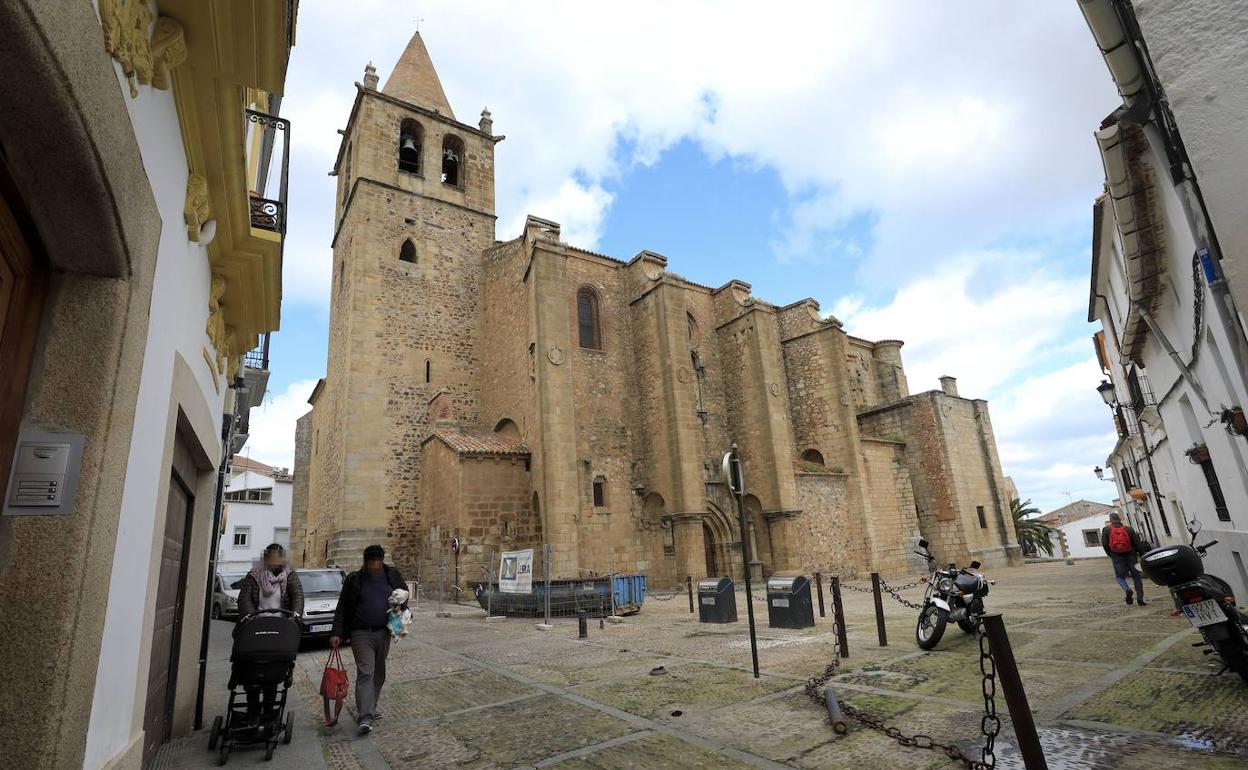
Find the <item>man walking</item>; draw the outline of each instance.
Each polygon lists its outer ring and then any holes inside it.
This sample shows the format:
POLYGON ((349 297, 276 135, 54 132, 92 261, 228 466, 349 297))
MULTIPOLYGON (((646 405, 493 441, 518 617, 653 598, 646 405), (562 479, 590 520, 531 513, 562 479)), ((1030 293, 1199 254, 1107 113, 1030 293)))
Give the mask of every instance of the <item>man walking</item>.
POLYGON ((385 668, 392 634, 387 626, 388 598, 394 589, 409 589, 397 568, 384 563, 385 551, 380 545, 370 545, 363 552, 363 568, 348 575, 343 584, 334 619, 331 646, 337 649, 344 637, 349 638, 357 670, 355 689, 359 734, 366 735, 372 731, 374 721, 382 716, 376 705, 385 679, 385 668))
POLYGON ((1146 606, 1143 594, 1142 574, 1136 565, 1136 556, 1145 552, 1149 549, 1133 529, 1123 524, 1121 515, 1116 511, 1109 514, 1109 524, 1102 529, 1100 538, 1103 550, 1111 559, 1116 580, 1125 592, 1125 603, 1132 604, 1133 592, 1126 581, 1129 575, 1134 585, 1134 599, 1139 606, 1146 606))

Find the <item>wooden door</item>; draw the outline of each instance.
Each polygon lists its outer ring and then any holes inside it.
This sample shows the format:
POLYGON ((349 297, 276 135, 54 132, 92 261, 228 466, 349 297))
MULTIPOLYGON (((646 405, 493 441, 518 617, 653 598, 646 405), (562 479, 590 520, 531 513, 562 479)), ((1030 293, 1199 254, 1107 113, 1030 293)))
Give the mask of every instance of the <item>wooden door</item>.
POLYGON ((145 734, 144 765, 149 764, 162 743, 170 738, 178 668, 187 570, 193 500, 190 490, 177 472, 171 472, 164 536, 162 541, 144 721, 145 734))
POLYGON ((46 281, 46 272, 35 257, 32 242, 24 235, 30 228, 19 225, 19 210, 14 189, 0 157, 0 374, 0 450, 0 501, 4 497, 22 414, 30 363, 38 332, 46 281))

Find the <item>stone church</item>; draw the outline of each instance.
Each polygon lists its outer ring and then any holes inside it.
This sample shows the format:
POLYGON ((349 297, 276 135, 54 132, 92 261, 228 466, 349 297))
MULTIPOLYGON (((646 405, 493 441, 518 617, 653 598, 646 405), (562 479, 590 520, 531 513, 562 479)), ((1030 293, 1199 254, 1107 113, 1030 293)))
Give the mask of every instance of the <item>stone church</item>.
POLYGON ((780 306, 752 296, 749 283, 736 279, 714 289, 669 272, 667 257, 645 250, 625 261, 562 242, 558 223, 530 215, 521 232, 496 240, 494 156, 499 141, 487 109, 474 126, 456 119, 419 33, 415 34, 382 88, 371 64, 358 88, 334 171, 337 178, 328 370, 309 398, 314 409, 298 423, 292 552, 305 565, 358 565, 363 544, 384 541, 398 564, 410 567, 446 556, 457 536, 460 583, 479 578, 492 552, 552 544, 551 572, 556 578, 639 570, 655 585, 672 585, 688 576, 743 575, 742 540, 748 542, 752 573, 915 571, 912 551, 921 536, 932 542, 939 559, 999 565, 1017 557, 1007 490, 985 401, 961 398, 951 377, 937 390, 910 395, 897 340, 870 341, 850 335, 811 298, 780 306), (747 527, 743 533, 720 473, 720 458, 736 441, 745 468, 747 527))

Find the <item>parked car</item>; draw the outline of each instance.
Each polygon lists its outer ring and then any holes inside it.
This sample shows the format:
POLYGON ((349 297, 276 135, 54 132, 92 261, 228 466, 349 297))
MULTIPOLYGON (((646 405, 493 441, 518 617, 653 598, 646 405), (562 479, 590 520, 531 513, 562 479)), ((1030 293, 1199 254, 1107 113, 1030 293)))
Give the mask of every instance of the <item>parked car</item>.
POLYGON ((304 639, 325 639, 331 635, 334 614, 345 577, 344 571, 339 568, 323 568, 319 569, 301 569, 297 570, 305 596, 304 613, 301 619, 304 629, 304 639))
POLYGON ((236 618, 238 614, 238 608, 237 603, 239 590, 232 585, 244 577, 246 573, 217 573, 215 581, 211 615, 214 619, 231 618, 236 618))

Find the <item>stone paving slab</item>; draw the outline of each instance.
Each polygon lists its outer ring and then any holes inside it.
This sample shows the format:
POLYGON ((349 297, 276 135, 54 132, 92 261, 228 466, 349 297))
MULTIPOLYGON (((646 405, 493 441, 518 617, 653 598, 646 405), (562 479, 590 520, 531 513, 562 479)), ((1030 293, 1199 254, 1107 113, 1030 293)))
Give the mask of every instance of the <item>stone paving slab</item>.
POLYGON ((1068 718, 1119 725, 1135 729, 1174 735, 1210 744, 1220 750, 1248 752, 1248 690, 1239 678, 1229 674, 1216 678, 1209 675, 1147 669, 1129 675, 1114 687, 1087 700, 1069 711, 1068 718))
MULTIPOLYGON (((591 621, 586 640, 577 640, 575 619, 558 618, 552 631, 538 632, 532 619, 435 618, 423 608, 417 615, 412 638, 393 647, 383 707, 388 714, 371 736, 360 740, 346 727, 317 730, 328 766, 345 770, 416 768, 479 770, 534 768, 845 768, 849 770, 949 770, 963 766, 938 752, 901 747, 891 738, 853 722, 848 736, 835 736, 824 711, 800 692, 805 678, 821 673, 833 654, 832 618, 818 618, 814 629, 770 629, 763 603, 756 603, 762 680, 753 679, 743 594, 738 594, 740 622, 724 625, 698 624, 683 601, 647 602, 641 613, 600 629, 591 621), (649 677, 649 669, 661 662, 668 675, 649 677)), ((1091 562, 1068 567, 1060 562, 989 572, 998 582, 989 598, 990 610, 1002 611, 1033 709, 1045 715, 1039 727, 1051 768, 1223 770, 1247 766, 1248 688, 1229 677, 1210 678, 1201 652, 1187 645, 1196 638, 1159 597, 1146 609, 1123 604, 1107 564, 1091 562)), ((977 640, 951 625, 935 652, 920 652, 912 639, 917 612, 884 597, 889 646, 878 647, 871 595, 848 591, 844 597, 851 653, 834 684, 844 700, 909 734, 923 733, 979 755, 982 702, 977 640)), ((317 649, 301 657, 298 680, 304 712, 321 707, 315 692, 326 652, 317 649)), ((998 768, 1022 768, 1007 717, 998 744, 998 768)), ((902 595, 917 601, 922 591, 913 588, 902 595)), ((1004 697, 997 697, 999 713, 1006 714, 1004 697)))
POLYGON ((641 737, 587 754, 564 760, 551 765, 559 770, 633 770, 644 768, 651 770, 745 770, 751 766, 698 747, 692 746, 673 737, 651 733, 642 733, 641 737))

